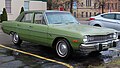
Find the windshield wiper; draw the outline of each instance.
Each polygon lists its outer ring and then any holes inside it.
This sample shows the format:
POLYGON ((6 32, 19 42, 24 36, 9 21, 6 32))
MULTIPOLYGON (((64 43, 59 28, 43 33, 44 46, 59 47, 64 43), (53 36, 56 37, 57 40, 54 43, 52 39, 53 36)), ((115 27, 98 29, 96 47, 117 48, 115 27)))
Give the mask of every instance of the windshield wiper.
POLYGON ((71 24, 76 22, 66 22, 68 23, 64 23, 67 24, 71 24))
POLYGON ((52 23, 55 24, 62 24, 62 22, 55 22, 57 23, 52 23))

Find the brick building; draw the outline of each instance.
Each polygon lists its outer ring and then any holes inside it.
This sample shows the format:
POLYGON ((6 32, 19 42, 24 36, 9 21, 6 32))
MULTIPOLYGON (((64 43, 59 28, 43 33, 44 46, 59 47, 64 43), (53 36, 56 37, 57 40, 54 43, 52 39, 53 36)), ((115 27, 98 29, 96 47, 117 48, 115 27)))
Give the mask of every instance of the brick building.
POLYGON ((77 17, 80 18, 88 18, 95 15, 99 13, 100 10, 99 10, 97 6, 96 7, 94 6, 98 4, 97 1, 98 0, 78 0, 77 9, 77 17))
MULTIPOLYGON (((99 13, 102 13, 102 9, 101 5, 105 4, 104 5, 104 12, 111 12, 109 11, 113 12, 117 12, 120 11, 120 0, 72 0, 74 1, 73 4, 73 15, 78 18, 88 18, 95 15, 99 13)), ((54 2, 52 4, 53 6, 57 4, 57 5, 58 5, 56 9, 59 10, 59 9, 61 6, 61 4, 63 8, 64 6, 64 10, 69 11, 70 11, 70 0, 51 0, 54 2), (56 4, 54 4, 55 2, 56 4)))
POLYGON ((105 4, 104 5, 104 12, 116 12, 120 11, 119 7, 120 9, 120 0, 104 0, 105 4))

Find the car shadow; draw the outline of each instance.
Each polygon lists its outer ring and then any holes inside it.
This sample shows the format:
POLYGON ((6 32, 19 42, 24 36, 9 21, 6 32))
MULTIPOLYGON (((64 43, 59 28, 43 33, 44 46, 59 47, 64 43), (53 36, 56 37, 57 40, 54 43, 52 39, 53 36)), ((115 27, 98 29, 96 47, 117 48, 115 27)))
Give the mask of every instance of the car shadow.
MULTIPOLYGON (((75 67, 79 67, 77 66, 82 67, 80 66, 84 67, 82 66, 87 67, 90 65, 91 65, 95 66, 100 65, 104 63, 102 57, 101 59, 101 54, 99 53, 100 54, 92 53, 89 55, 85 56, 81 55, 82 54, 78 52, 74 52, 68 59, 65 59, 58 57, 54 49, 53 48, 40 45, 31 43, 29 42, 25 42, 20 46, 22 47, 20 47, 16 45, 12 46, 14 45, 10 46, 10 47, 21 50, 27 52, 38 55, 48 58, 52 59, 66 63, 67 63, 75 67)), ((39 60, 38 58, 37 60, 39 60)))

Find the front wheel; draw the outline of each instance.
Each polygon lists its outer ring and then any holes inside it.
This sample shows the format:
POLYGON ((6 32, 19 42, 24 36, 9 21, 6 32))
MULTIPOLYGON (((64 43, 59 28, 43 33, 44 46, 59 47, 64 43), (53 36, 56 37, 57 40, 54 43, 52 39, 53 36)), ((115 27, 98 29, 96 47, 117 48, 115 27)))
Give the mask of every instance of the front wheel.
POLYGON ((68 58, 70 56, 71 52, 71 48, 69 42, 64 39, 61 39, 57 41, 56 46, 56 51, 58 56, 62 58, 68 58))
POLYGON ((11 34, 12 36, 12 41, 15 45, 20 46, 20 45, 22 42, 22 41, 17 33, 13 33, 11 34))

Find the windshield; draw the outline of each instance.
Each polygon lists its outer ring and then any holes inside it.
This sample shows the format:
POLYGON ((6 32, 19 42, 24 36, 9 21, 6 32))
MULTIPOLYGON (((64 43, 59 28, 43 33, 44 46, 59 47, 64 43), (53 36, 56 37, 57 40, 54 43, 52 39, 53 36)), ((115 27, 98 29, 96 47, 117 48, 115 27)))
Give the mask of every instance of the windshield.
POLYGON ((47 12, 46 14, 49 24, 69 24, 78 23, 78 22, 70 13, 66 12, 47 12))

